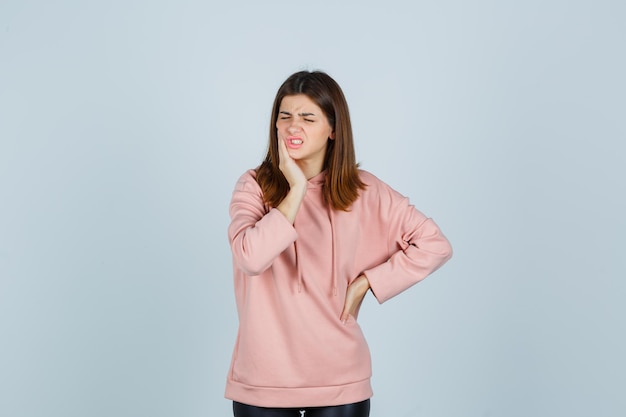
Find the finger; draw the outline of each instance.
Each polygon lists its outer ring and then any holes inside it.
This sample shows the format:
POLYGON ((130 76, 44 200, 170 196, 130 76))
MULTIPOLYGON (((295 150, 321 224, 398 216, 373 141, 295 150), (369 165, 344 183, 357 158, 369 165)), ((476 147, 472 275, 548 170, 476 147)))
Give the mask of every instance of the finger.
POLYGON ((340 319, 343 324, 347 324, 346 323, 348 319, 350 314, 348 309, 345 306, 344 309, 341 315, 340 319))
POLYGON ((278 139, 279 153, 279 168, 287 178, 289 180, 288 174, 289 167, 291 162, 293 161, 289 155, 288 150, 284 141, 280 138, 278 139))
POLYGON ((286 146, 283 140, 280 137, 276 140, 278 140, 279 161, 279 163, 284 163, 286 159, 287 153, 287 151, 286 146))
POLYGON ((348 320, 352 310, 353 305, 352 307, 353 301, 348 288, 348 292, 347 292, 343 310, 340 319, 344 325, 347 321, 348 320))

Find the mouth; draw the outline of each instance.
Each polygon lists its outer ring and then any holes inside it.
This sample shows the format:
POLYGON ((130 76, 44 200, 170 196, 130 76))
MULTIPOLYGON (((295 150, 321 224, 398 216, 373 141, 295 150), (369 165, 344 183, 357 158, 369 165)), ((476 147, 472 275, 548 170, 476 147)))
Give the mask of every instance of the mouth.
POLYGON ((299 148, 303 143, 303 142, 302 138, 293 136, 291 136, 286 139, 286 142, 289 148, 299 148))

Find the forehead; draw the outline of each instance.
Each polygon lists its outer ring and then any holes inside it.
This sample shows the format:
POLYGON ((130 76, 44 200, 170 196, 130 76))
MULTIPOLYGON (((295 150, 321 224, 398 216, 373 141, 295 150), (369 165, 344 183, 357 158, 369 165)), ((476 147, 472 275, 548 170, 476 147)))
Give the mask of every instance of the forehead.
POLYGON ((296 95, 287 95, 282 99, 279 107, 281 111, 298 112, 305 112, 303 111, 314 113, 319 115, 324 114, 318 105, 312 100, 307 96, 303 94, 298 94, 296 95))

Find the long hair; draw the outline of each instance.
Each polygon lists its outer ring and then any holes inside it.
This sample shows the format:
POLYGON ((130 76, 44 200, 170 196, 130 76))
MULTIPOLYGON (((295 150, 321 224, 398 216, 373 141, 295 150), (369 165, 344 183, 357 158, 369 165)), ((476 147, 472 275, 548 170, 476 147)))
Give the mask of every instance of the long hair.
POLYGON ((323 112, 335 133, 335 140, 328 140, 324 161, 323 169, 327 170, 323 190, 325 200, 336 210, 348 211, 350 206, 359 197, 359 189, 364 189, 365 185, 359 178, 355 154, 351 124, 347 102, 339 85, 326 73, 319 71, 302 71, 293 74, 282 84, 278 91, 274 101, 270 123, 268 151, 264 160, 257 170, 256 179, 261 188, 265 202, 273 207, 277 207, 289 192, 289 184, 279 168, 279 161, 278 140, 276 124, 281 103, 285 96, 304 94, 316 104, 323 112))

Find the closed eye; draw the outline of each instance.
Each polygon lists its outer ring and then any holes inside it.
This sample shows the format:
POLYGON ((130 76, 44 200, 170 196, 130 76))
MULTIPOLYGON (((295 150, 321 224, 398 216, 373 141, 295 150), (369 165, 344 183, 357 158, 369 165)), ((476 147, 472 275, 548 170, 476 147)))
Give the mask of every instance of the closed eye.
MULTIPOLYGON (((316 116, 312 113, 301 113, 297 115, 301 117, 302 117, 304 121, 311 123, 315 123, 313 122, 317 121, 306 116, 316 116)), ((292 114, 286 111, 279 111, 279 115, 278 119, 281 120, 287 120, 291 118, 292 114)))

